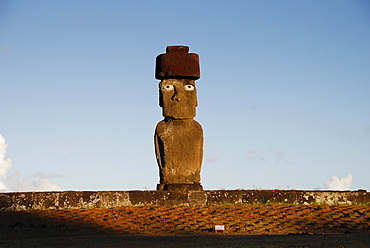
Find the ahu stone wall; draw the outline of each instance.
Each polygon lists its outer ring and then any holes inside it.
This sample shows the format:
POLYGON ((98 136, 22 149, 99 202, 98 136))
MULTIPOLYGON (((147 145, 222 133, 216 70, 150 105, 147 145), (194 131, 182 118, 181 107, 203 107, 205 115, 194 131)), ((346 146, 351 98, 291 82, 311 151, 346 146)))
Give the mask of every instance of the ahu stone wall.
POLYGON ((207 190, 203 191, 72 191, 50 192, 28 192, 6 193, 0 193, 0 211, 18 211, 32 209, 58 209, 81 208, 106 208, 126 206, 160 205, 165 206, 188 206, 240 204, 276 203, 299 204, 345 204, 349 205, 360 204, 370 204, 370 193, 364 190, 352 191, 311 191, 289 190, 207 190))

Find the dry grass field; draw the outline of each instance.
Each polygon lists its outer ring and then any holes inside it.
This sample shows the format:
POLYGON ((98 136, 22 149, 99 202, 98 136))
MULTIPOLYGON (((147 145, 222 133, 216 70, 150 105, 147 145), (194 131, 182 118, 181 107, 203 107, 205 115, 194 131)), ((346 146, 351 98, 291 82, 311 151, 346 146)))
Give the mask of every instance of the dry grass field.
POLYGON ((0 212, 0 247, 151 247, 370 247, 370 205, 300 205, 278 204, 257 204, 255 205, 207 206, 193 207, 182 207, 146 206, 88 209, 34 210, 28 210, 16 212, 0 212), (224 232, 215 233, 214 225, 222 225, 226 228, 224 232))

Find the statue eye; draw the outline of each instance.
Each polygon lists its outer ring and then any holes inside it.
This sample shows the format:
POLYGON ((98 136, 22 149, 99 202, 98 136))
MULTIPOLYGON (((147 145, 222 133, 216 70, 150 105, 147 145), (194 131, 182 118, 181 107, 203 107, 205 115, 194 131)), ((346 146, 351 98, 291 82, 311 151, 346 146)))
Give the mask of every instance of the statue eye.
POLYGON ((173 85, 166 85, 161 88, 166 91, 170 91, 174 89, 173 85))
POLYGON ((190 84, 186 85, 185 84, 184 89, 187 91, 192 91, 196 88, 192 85, 190 84))

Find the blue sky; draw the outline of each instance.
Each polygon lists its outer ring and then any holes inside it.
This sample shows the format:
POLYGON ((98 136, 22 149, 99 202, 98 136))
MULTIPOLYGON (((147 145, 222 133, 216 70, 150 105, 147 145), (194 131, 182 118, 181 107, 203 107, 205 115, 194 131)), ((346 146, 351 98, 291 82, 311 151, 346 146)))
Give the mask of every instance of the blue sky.
POLYGON ((154 152, 153 136, 156 123, 163 119, 158 102, 158 80, 154 79, 155 57, 164 52, 167 45, 189 45, 190 52, 199 53, 201 64, 201 77, 197 82, 198 96, 197 121, 203 125, 205 139, 202 184, 205 189, 323 189, 332 176, 351 181, 350 189, 370 189, 370 5, 368 1, 331 0, 323 1, 120 1, 8 1, 0 0, 0 132, 7 145, 3 160, 12 159, 12 166, 0 175, 0 180, 12 191, 37 189, 42 180, 64 190, 134 190, 155 189, 159 179, 154 152))

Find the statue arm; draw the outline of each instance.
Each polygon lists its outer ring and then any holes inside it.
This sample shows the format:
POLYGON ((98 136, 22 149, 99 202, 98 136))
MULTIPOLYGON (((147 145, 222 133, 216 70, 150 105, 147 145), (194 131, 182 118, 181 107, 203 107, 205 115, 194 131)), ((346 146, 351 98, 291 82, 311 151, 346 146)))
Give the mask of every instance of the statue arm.
POLYGON ((161 155, 160 138, 157 132, 158 126, 157 126, 154 137, 155 151, 156 158, 158 166, 161 168, 163 168, 161 156, 161 155))

